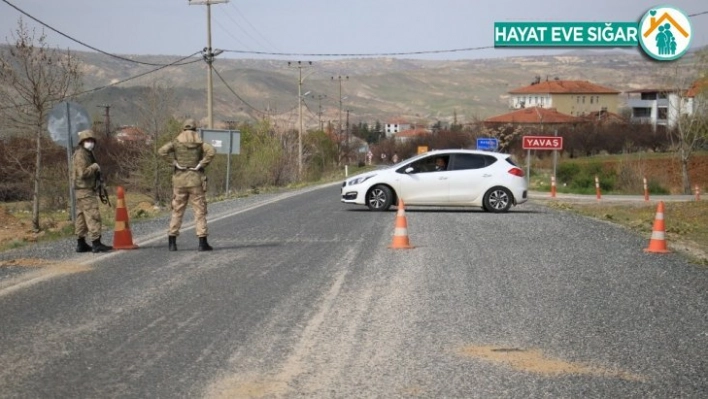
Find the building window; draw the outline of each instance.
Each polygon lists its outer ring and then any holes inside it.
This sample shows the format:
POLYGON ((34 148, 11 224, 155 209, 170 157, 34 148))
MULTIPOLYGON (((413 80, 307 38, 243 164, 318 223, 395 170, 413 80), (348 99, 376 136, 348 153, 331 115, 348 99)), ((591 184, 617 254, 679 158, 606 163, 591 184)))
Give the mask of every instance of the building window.
POLYGON ((582 96, 582 103, 585 104, 585 96, 582 96))
POLYGON ((594 102, 594 96, 590 96, 590 104, 593 104, 594 102))
POLYGON ((656 110, 658 111, 657 115, 657 119, 660 120, 666 120, 668 117, 668 109, 665 107, 660 107, 656 110))
POLYGON ((580 102, 580 96, 576 96, 576 103, 579 104, 580 102))
POLYGON ((649 118, 651 115, 651 108, 633 108, 632 111, 632 117, 637 118, 649 118))

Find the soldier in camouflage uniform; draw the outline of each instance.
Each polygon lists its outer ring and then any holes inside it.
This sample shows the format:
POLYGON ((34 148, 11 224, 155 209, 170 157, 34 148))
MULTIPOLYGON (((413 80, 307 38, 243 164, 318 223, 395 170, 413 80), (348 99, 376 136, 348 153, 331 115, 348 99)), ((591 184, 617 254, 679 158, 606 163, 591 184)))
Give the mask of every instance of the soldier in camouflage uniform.
POLYGON ((79 144, 73 155, 72 164, 73 174, 72 178, 75 194, 76 206, 75 233, 78 237, 76 252, 108 252, 114 248, 101 243, 101 236, 102 222, 98 202, 96 189, 96 182, 100 174, 100 167, 97 163, 92 152, 96 142, 94 132, 90 130, 85 130, 78 133, 79 144), (86 241, 87 236, 92 243, 90 247, 86 241))
POLYGON ((184 124, 183 131, 172 141, 164 145, 158 150, 158 154, 173 164, 174 170, 172 179, 173 187, 172 212, 168 233, 168 247, 170 251, 177 251, 176 239, 179 234, 187 202, 191 202, 194 213, 196 228, 196 232, 199 242, 198 251, 209 251, 213 249, 207 242, 208 232, 206 218, 207 212, 206 189, 206 177, 204 169, 213 159, 216 152, 213 146, 207 143, 203 143, 196 130, 196 125, 193 119, 187 119, 184 124))

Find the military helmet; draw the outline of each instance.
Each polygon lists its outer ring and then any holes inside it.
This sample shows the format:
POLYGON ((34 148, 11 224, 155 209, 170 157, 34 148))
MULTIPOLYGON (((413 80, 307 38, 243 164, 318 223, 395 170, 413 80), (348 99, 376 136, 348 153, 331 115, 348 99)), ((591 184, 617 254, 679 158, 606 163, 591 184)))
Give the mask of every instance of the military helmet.
POLYGON ((194 120, 195 119, 187 119, 184 121, 183 128, 185 130, 196 130, 196 124, 194 120))
POLYGON ((93 131, 89 129, 78 132, 78 136, 79 140, 79 144, 83 141, 89 139, 90 139, 96 140, 96 137, 93 131))

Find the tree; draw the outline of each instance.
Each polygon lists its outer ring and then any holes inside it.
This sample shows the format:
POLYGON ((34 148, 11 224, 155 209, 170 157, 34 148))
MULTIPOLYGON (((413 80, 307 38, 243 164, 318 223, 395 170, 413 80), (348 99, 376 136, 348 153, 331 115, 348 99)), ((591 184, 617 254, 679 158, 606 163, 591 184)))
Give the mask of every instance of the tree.
POLYGON ((80 75, 78 62, 68 53, 64 54, 49 49, 43 31, 38 37, 35 30, 29 30, 21 18, 12 37, 14 44, 8 41, 9 49, 3 49, 0 53, 0 115, 9 128, 24 136, 34 136, 35 145, 34 166, 20 164, 21 154, 2 154, 6 156, 15 157, 18 166, 32 184, 32 225, 34 231, 40 231, 39 216, 39 207, 42 165, 42 142, 48 138, 46 126, 48 115, 54 105, 77 92, 80 87, 80 75))
POLYGON ((668 96, 668 116, 675 115, 676 119, 675 123, 669 122, 668 129, 669 137, 681 165, 682 188, 684 194, 691 194, 691 184, 689 174, 689 163, 694 151, 702 147, 708 139, 708 81, 708 70, 706 62, 708 58, 708 53, 704 52, 691 57, 694 63, 677 64, 671 67, 670 76, 672 89, 668 96))
POLYGON ((161 203, 170 198, 170 191, 164 189, 164 186, 171 187, 164 184, 164 172, 161 180, 161 171, 165 171, 167 166, 164 160, 159 157, 157 153, 158 148, 167 141, 165 137, 175 133, 170 131, 170 122, 175 123, 171 116, 176 102, 174 90, 166 84, 155 80, 147 89, 145 95, 139 103, 139 109, 141 124, 146 130, 150 139, 151 147, 145 146, 142 159, 145 163, 142 173, 151 175, 152 185, 151 189, 155 203, 161 203))

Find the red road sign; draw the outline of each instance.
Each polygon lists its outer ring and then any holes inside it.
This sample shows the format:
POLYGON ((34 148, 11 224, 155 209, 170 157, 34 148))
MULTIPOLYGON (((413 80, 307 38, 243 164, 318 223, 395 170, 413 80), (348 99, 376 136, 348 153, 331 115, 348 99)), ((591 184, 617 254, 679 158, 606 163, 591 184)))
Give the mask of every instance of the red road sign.
POLYGON ((563 138, 555 136, 522 136, 522 148, 528 150, 563 150, 563 138))

